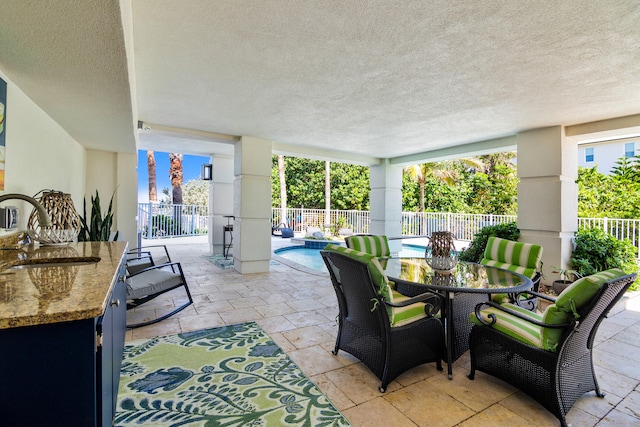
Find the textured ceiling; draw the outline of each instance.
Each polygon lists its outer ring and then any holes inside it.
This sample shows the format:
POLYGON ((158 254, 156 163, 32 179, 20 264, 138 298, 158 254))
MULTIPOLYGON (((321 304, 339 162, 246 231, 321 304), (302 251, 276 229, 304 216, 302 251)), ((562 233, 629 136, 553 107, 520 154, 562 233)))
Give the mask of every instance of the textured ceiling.
POLYGON ((273 141, 275 149, 328 150, 345 157, 392 158, 512 135, 524 130, 548 126, 577 124, 640 113, 640 1, 630 0, 555 1, 390 1, 293 1, 127 0, 115 1, 81 0, 52 2, 66 7, 48 7, 39 2, 12 0, 0 15, 0 68, 72 134, 116 148, 122 140, 131 145, 131 123, 139 120, 174 132, 141 132, 140 148, 174 147, 172 151, 213 152, 220 146, 192 135, 226 136, 249 135, 273 141), (125 18, 132 14, 132 23, 118 19, 121 2, 125 18), (133 50, 124 42, 131 31, 133 50))
MULTIPOLYGON (((2 0, 0 7, 0 70, 68 132, 74 138, 88 148, 113 151, 133 152, 135 148, 136 121, 132 101, 120 7, 118 1, 90 0, 57 0, 45 1, 23 0, 2 0)), ((11 114, 11 100, 8 98, 7 115, 11 114)))

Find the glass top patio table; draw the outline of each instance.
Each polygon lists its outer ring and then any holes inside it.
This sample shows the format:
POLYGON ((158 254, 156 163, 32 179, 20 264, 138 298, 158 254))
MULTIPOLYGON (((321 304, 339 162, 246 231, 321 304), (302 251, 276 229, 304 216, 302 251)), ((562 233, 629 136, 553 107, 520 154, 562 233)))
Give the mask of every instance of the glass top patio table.
POLYGON ((481 293, 485 294, 496 293, 516 293, 528 290, 533 286, 531 279, 511 271, 475 263, 465 262, 458 262, 453 270, 444 272, 436 271, 429 266, 423 257, 419 258, 387 258, 381 259, 381 263, 391 281, 395 278, 427 286, 431 290, 440 291, 481 293))
POLYGON ((511 271, 475 263, 458 262, 455 268, 447 272, 434 271, 427 263, 424 258, 381 258, 381 263, 390 281, 403 281, 408 282, 416 288, 415 293, 420 293, 419 288, 423 287, 441 294, 444 300, 442 315, 445 324, 446 340, 446 353, 449 379, 452 379, 452 363, 459 357, 468 350, 468 340, 472 325, 468 317, 478 303, 489 300, 489 294, 500 293, 505 293, 515 300, 516 294, 531 289, 533 285, 531 279, 511 271))

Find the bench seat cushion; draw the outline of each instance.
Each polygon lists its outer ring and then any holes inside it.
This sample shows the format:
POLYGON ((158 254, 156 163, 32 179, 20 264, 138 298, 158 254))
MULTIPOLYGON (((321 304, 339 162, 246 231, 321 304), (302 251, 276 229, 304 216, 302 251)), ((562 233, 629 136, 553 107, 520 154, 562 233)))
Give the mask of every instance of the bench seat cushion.
POLYGON ((158 293, 180 285, 183 283, 180 273, 175 273, 169 269, 162 269, 158 269, 150 270, 130 277, 126 279, 127 299, 135 299, 158 293))

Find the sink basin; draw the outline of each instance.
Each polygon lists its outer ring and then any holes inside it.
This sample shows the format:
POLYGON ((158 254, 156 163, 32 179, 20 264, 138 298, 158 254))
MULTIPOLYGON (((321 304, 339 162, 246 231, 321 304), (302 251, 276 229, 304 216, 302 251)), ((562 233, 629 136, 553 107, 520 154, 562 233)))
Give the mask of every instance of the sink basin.
POLYGON ((99 262, 101 258, 99 257, 71 257, 67 258, 57 258, 35 259, 29 259, 21 261, 19 265, 16 265, 10 268, 16 269, 35 268, 69 266, 77 266, 93 264, 99 262))

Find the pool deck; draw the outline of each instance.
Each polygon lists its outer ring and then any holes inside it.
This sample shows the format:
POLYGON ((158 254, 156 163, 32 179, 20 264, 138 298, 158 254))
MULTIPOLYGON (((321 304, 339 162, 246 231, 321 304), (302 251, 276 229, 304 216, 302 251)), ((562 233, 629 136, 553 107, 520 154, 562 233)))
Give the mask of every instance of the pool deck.
MULTIPOLYGON (((177 239, 157 240, 154 244, 168 244, 172 259, 181 262, 195 303, 179 313, 159 323, 127 331, 127 340, 147 338, 251 321, 257 322, 329 398, 354 427, 378 425, 417 427, 435 426, 454 427, 504 426, 557 427, 559 423, 557 419, 524 393, 489 375, 478 373, 474 382, 467 378, 470 366, 468 352, 455 362, 453 380, 449 380, 445 372, 438 371, 433 363, 422 365, 406 372, 391 383, 384 395, 378 391, 379 380, 354 357, 343 351, 333 355, 337 330, 337 301, 328 275, 311 275, 279 263, 272 263, 269 272, 241 275, 231 268, 220 268, 211 261, 210 248, 205 239, 199 237, 183 242, 177 239)), ((575 427, 640 426, 640 415, 637 408, 640 401, 640 291, 625 296, 602 324, 594 343, 594 363, 605 398, 599 398, 592 392, 581 397, 568 414, 568 421, 575 427)), ((165 313, 184 302, 186 298, 182 289, 176 289, 137 308, 126 311, 130 324, 165 313)), ((291 246, 289 239, 272 239, 272 248, 291 246)))

